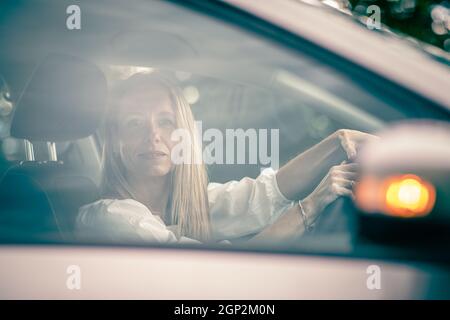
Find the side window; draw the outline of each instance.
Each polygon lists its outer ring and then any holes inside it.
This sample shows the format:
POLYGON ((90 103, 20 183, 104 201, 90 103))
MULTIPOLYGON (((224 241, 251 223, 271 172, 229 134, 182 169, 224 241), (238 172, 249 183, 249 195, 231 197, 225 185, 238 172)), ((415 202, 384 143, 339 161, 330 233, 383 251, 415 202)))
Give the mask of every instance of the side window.
MULTIPOLYGON (((339 128, 356 129, 369 132, 379 129, 388 121, 401 119, 406 116, 390 106, 389 98, 372 94, 363 83, 357 83, 344 73, 339 72, 311 56, 279 46, 270 40, 253 33, 248 33, 234 26, 184 8, 160 2, 149 7, 139 6, 139 11, 133 8, 104 23, 108 25, 113 23, 117 32, 111 39, 112 54, 118 61, 124 58, 132 63, 128 65, 115 66, 109 65, 105 66, 111 81, 151 68, 168 70, 177 81, 190 102, 196 119, 202 122, 202 129, 218 129, 225 137, 227 129, 268 130, 266 149, 270 150, 271 129, 278 130, 279 144, 278 165, 282 165, 295 155, 313 145, 339 128), (125 22, 138 21, 131 27, 124 27, 125 22)), ((225 154, 223 163, 213 163, 208 167, 212 181, 223 182, 248 176, 255 177, 266 164, 259 161, 250 163, 226 163, 225 154)), ((247 160, 250 156, 248 147, 244 151, 247 160)))
MULTIPOLYGON (((294 156, 310 147, 338 129, 346 128, 372 132, 382 127, 388 121, 401 119, 407 116, 390 106, 388 98, 372 94, 363 83, 357 83, 344 73, 340 72, 314 58, 300 52, 294 52, 256 34, 246 32, 236 27, 191 11, 162 3, 151 8, 148 13, 156 18, 146 21, 145 26, 152 32, 144 33, 142 29, 129 33, 120 33, 115 39, 128 54, 142 57, 145 63, 128 68, 130 74, 146 67, 164 68, 171 71, 190 102, 196 119, 202 122, 202 130, 215 129, 220 131, 225 140, 227 130, 239 129, 256 131, 267 130, 267 155, 277 156, 276 165, 281 166, 294 156), (142 52, 143 42, 148 55, 144 58, 142 52), (271 150, 271 142, 275 143, 277 150, 271 150), (270 136, 274 129, 278 131, 277 136, 270 136)), ((250 161, 252 150, 247 143, 246 148, 236 152, 245 152, 245 164, 237 162, 227 163, 225 153, 222 163, 209 164, 209 172, 212 181, 222 182, 247 176, 256 177, 261 169, 275 163, 262 163, 258 153, 257 161, 250 161)), ((253 141, 260 146, 261 141, 253 141)))
MULTIPOLYGON (((291 159, 339 129, 344 128, 373 132, 393 121, 417 116, 422 106, 417 103, 402 107, 398 97, 378 89, 372 91, 372 84, 362 78, 355 79, 347 64, 333 64, 322 55, 314 55, 316 49, 300 38, 295 46, 283 46, 275 32, 270 37, 249 28, 241 19, 251 19, 247 16, 221 20, 205 11, 201 13, 187 8, 184 4, 162 1, 132 0, 125 2, 113 0, 79 1, 83 19, 80 30, 68 30, 63 20, 67 5, 66 1, 54 1, 44 5, 28 2, 19 9, 11 5, 0 26, 0 36, 4 34, 0 59, 0 73, 8 82, 2 81, 0 91, 0 175, 15 160, 25 160, 24 142, 8 136, 13 107, 34 69, 46 57, 53 53, 85 59, 102 70, 98 74, 106 77, 112 102, 121 100, 112 94, 118 82, 138 73, 162 73, 173 81, 178 89, 174 95, 171 86, 152 83, 154 91, 146 89, 145 99, 138 95, 129 94, 127 103, 113 110, 109 136, 102 136, 101 130, 92 136, 96 125, 85 135, 92 134, 85 139, 57 142, 58 157, 72 172, 90 179, 102 192, 102 196, 115 200, 137 198, 127 178, 148 178, 153 183, 174 177, 170 142, 159 150, 148 142, 149 132, 161 124, 165 140, 182 119, 190 134, 194 127, 189 110, 193 112, 200 134, 203 154, 210 181, 223 183, 245 177, 255 178, 267 167, 278 169, 291 159), (102 146, 108 152, 110 163, 100 168, 102 146), (159 109, 157 125, 145 122, 157 112, 151 108, 159 109), (7 91, 10 83, 14 94, 12 99, 7 91), (158 89, 164 93, 158 96, 158 89)), ((205 170, 195 173, 177 170, 178 177, 168 182, 182 181, 189 187, 167 189, 179 196, 169 204, 163 203, 156 210, 163 219, 163 227, 173 227, 181 214, 204 214, 200 219, 185 219, 198 226, 183 225, 185 234, 207 234, 208 199, 205 170), (198 191, 198 198, 186 194, 191 188, 198 191)), ((69 203, 73 214, 67 222, 69 229, 74 226, 79 209, 93 199, 74 183, 68 193, 64 188, 50 200, 61 205, 53 212, 50 207, 48 218, 64 214, 69 203)), ((36 160, 48 160, 46 142, 33 141, 36 160)), ((151 208, 149 189, 146 181, 134 187, 143 189, 141 208, 151 208)), ((58 98, 49 112, 59 110, 58 105, 73 106, 66 101, 65 90, 53 90, 58 98)), ((257 231, 257 226, 249 226, 249 229, 229 236, 246 236, 257 231)), ((80 97, 77 78, 73 77, 77 82, 70 86, 72 97, 80 97)), ((65 114, 71 116, 79 109, 73 108, 65 114)), ((41 167, 37 166, 34 172, 40 173, 41 167)), ((66 130, 62 124, 57 130, 66 130)), ((165 198, 156 196, 156 202, 165 198)), ((238 206, 229 206, 229 212, 238 206)), ((244 207, 244 214, 251 210, 244 207)), ((258 203, 253 207, 264 207, 258 203)))
MULTIPOLYGON (((354 81, 344 72, 339 72, 307 54, 280 46, 274 41, 222 21, 167 2, 135 0, 125 7, 118 2, 99 1, 82 3, 84 27, 78 32, 71 32, 58 25, 58 12, 65 12, 65 3, 54 3, 45 8, 45 15, 50 18, 43 23, 34 12, 42 12, 42 6, 31 4, 22 11, 14 11, 5 21, 12 38, 21 39, 32 33, 34 38, 28 42, 6 43, 4 57, 14 57, 16 52, 28 52, 23 60, 16 65, 12 62, 2 64, 2 72, 16 84, 25 84, 33 69, 46 54, 57 52, 84 57, 102 66, 111 85, 116 80, 148 69, 164 69, 172 73, 190 100, 194 114, 203 125, 203 129, 214 128, 220 130, 225 134, 226 129, 274 129, 279 130, 279 165, 339 128, 350 128, 373 132, 387 121, 400 119, 406 116, 390 106, 389 98, 372 93, 366 88, 366 84, 354 81), (39 51, 26 49, 24 44, 40 47, 39 51), (44 36, 49 28, 55 33, 53 37, 44 36), (15 23, 27 19, 27 24, 15 23)), ((258 163, 210 165, 210 173, 214 181, 237 179, 246 175, 255 177, 266 164, 258 163)), ((8 118, 1 114, 2 160, 25 160, 23 142, 8 138, 8 118)), ((82 159, 87 155, 80 154, 77 148, 64 144, 56 147, 63 158, 91 162, 97 159, 82 159)), ((46 160, 46 146, 36 143, 35 148, 37 158, 46 160)), ((18 96, 22 87, 15 88, 18 96)))
MULTIPOLYGON (((269 165, 281 166, 298 154, 317 143, 328 135, 341 128, 357 129, 362 131, 371 132, 382 127, 386 120, 374 116, 358 106, 335 95, 326 88, 317 87, 292 73, 284 72, 279 72, 268 88, 256 87, 250 84, 235 84, 225 81, 217 82, 216 87, 212 85, 213 81, 208 81, 208 87, 202 87, 200 82, 198 90, 201 98, 193 108, 196 118, 202 121, 203 128, 218 128, 226 137, 226 130, 241 129, 247 132, 254 131, 259 134, 263 130, 267 130, 267 146, 262 148, 268 152, 258 156, 268 156, 273 161, 269 165), (272 150, 271 146, 275 147, 279 150, 272 150)), ((237 163, 227 164, 225 159, 223 164, 214 164, 210 166, 209 170, 213 180, 223 182, 231 178, 239 179, 245 176, 256 177, 266 164, 259 161, 251 163, 249 152, 253 152, 248 139, 244 155, 247 161, 244 165, 237 163)), ((252 141, 261 149, 263 141, 257 140, 252 141)), ((378 103, 375 99, 368 97, 373 104, 378 103)), ((364 98, 365 93, 360 90, 359 94, 364 98)), ((349 90, 356 90, 348 83, 349 90)), ((340 81, 337 76, 335 81, 340 81)))

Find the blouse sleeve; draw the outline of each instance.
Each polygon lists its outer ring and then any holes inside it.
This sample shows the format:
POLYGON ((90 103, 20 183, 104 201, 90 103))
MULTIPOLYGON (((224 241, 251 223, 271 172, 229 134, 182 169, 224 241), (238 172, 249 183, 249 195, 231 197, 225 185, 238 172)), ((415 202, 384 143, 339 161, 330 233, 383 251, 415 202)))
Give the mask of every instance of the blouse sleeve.
POLYGON ((271 224, 285 212, 294 203, 284 196, 279 189, 276 179, 276 172, 271 168, 267 168, 255 179, 246 177, 238 181, 231 181, 223 184, 217 183, 210 183, 208 186, 208 193, 212 233, 214 240, 232 239, 252 234, 259 232, 267 226, 271 224))
POLYGON ((121 200, 103 199, 80 208, 76 221, 75 230, 75 234, 78 239, 89 240, 97 240, 119 242, 139 242, 174 243, 200 243, 199 241, 184 237, 177 239, 174 232, 169 229, 160 218, 152 214, 146 206, 132 199, 121 200))

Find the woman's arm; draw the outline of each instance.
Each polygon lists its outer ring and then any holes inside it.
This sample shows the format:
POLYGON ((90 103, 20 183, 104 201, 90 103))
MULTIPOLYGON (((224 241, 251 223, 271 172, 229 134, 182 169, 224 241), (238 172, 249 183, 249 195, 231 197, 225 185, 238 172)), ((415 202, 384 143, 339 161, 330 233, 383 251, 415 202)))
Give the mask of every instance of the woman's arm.
POLYGON ((263 171, 256 179, 246 177, 238 181, 230 181, 224 184, 218 183, 210 183, 208 186, 208 195, 212 233, 215 240, 233 239, 257 233, 276 220, 292 205, 292 201, 285 198, 278 189, 276 182, 276 174, 273 169, 269 168, 263 171))
POLYGON ((345 160, 353 160, 356 156, 358 150, 363 142, 376 136, 353 130, 341 129, 332 134, 320 142, 304 152, 300 154, 279 169, 276 176, 279 188, 283 195, 289 199, 303 199, 312 192, 331 167, 340 163, 345 160))
MULTIPOLYGON (((306 229, 304 221, 301 214, 299 205, 294 205, 274 223, 266 228, 255 236, 248 240, 247 243, 251 244, 255 243, 259 244, 270 243, 270 244, 287 242, 304 233, 306 229)), ((317 213, 312 203, 310 197, 301 202, 308 220, 315 220, 317 213)))
POLYGON ((306 228, 305 222, 310 226, 314 224, 316 220, 326 206, 335 200, 340 196, 352 196, 353 181, 355 180, 357 175, 358 165, 353 163, 349 164, 344 163, 332 167, 311 194, 301 201, 304 212, 307 220, 303 219, 300 207, 298 204, 292 207, 272 224, 266 228, 254 237, 249 240, 249 243, 274 242, 278 242, 291 240, 305 232, 306 228))
POLYGON ((276 173, 271 169, 266 169, 255 180, 247 177, 239 181, 230 181, 224 184, 210 183, 208 187, 210 214, 213 236, 216 240, 231 239, 260 232, 276 221, 279 223, 270 234, 281 232, 284 223, 280 222, 294 219, 295 215, 291 214, 286 218, 282 217, 292 205, 292 199, 304 199, 306 195, 312 194, 309 201, 314 207, 315 212, 319 213, 336 196, 341 195, 341 188, 334 190, 334 184, 345 186, 349 184, 349 179, 353 179, 355 175, 346 172, 353 169, 347 165, 336 166, 330 169, 333 165, 342 162, 355 148, 356 137, 369 135, 357 131, 341 130, 330 136, 315 146, 296 157, 276 173), (325 176, 322 182, 319 180, 325 176), (345 138, 350 136, 352 139, 345 138), (316 190, 312 191, 317 186, 316 190))

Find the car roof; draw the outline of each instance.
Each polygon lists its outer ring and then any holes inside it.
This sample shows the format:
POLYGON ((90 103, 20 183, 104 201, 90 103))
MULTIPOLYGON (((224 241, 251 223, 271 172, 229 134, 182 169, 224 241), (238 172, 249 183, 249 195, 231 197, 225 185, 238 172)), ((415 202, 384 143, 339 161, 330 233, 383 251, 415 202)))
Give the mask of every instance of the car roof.
MULTIPOLYGON (((450 87, 450 72, 448 66, 440 62, 430 54, 409 42, 394 35, 387 36, 385 32, 376 32, 362 26, 360 22, 340 12, 319 6, 315 6, 291 0, 280 1, 276 0, 255 1, 249 0, 222 0, 225 2, 308 40, 312 42, 405 87, 450 110, 450 95, 447 91, 450 87)), ((448 56, 445 52, 437 48, 432 48, 441 55, 448 56)))

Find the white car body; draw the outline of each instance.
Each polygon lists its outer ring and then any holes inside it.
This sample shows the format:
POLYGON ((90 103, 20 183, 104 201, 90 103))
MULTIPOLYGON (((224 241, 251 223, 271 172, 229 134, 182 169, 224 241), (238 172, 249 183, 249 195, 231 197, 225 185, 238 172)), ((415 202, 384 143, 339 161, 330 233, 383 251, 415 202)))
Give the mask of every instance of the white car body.
POLYGON ((435 268, 427 269, 399 263, 326 257, 217 251, 149 248, 80 247, 16 246, 0 247, 1 266, 0 271, 0 299, 200 299, 255 299, 259 300, 296 299, 419 299, 429 294, 429 283, 448 279, 448 275, 435 268), (67 284, 74 274, 70 266, 79 266, 80 288, 74 288, 67 284), (379 270, 380 286, 373 286, 374 277, 379 270))

